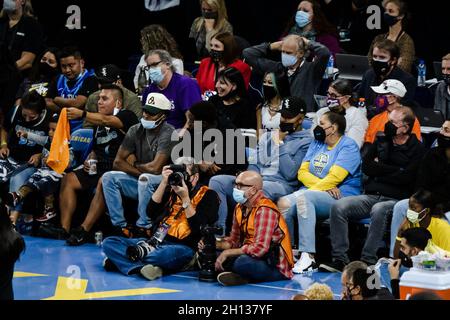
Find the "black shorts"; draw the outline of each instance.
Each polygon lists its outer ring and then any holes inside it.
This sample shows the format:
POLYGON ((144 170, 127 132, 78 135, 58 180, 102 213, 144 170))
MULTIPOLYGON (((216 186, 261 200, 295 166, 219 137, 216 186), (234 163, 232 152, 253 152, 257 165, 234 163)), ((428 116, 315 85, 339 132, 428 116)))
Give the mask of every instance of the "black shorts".
POLYGON ((99 172, 98 174, 94 175, 90 175, 82 169, 79 169, 72 172, 75 174, 79 181, 82 188, 82 190, 91 190, 96 188, 99 180, 103 174, 99 172))

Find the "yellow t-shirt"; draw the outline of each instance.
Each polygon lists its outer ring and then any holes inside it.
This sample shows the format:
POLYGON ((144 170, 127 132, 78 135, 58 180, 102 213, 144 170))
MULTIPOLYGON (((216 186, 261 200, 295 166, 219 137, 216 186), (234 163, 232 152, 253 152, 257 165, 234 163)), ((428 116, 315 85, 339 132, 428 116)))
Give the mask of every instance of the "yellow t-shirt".
POLYGON ((427 229, 429 230, 432 235, 432 240, 434 244, 444 250, 449 251, 450 251, 450 224, 447 222, 441 219, 432 217, 430 224, 427 229))

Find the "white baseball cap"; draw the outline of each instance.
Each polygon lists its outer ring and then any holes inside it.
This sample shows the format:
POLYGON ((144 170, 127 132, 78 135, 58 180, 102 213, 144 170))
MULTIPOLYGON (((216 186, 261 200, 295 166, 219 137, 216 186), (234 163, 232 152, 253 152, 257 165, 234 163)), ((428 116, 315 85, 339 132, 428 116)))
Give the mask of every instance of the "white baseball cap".
POLYGON ((379 86, 373 86, 371 87, 374 92, 378 94, 392 94, 402 98, 406 95, 407 91, 407 90, 403 83, 400 81, 393 79, 388 79, 390 80, 386 80, 379 86))
POLYGON ((150 93, 147 97, 144 105, 143 108, 144 111, 151 114, 157 114, 163 112, 168 112, 172 110, 172 104, 167 98, 167 97, 160 93, 150 93))

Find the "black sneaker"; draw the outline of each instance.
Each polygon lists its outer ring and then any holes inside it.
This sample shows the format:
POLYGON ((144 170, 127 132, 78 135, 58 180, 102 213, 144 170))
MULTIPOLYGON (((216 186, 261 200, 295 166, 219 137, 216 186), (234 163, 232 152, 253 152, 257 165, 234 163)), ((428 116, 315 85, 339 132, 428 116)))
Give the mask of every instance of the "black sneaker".
POLYGON ((81 226, 79 226, 71 231, 70 236, 66 241, 66 244, 70 246, 78 246, 83 244, 87 242, 89 233, 81 226))
POLYGON ((243 285, 248 283, 248 280, 247 280, 243 278, 239 275, 235 273, 231 272, 221 272, 217 277, 217 281, 224 286, 234 286, 243 285))
POLYGON ((38 235, 42 237, 47 238, 62 240, 67 240, 70 236, 70 234, 63 228, 59 226, 56 226, 51 224, 43 223, 42 225, 41 223, 38 233, 38 235))
POLYGON ((106 271, 111 272, 118 271, 118 269, 116 265, 108 258, 105 258, 103 261, 103 267, 106 271))
POLYGON ((339 260, 334 260, 334 261, 330 263, 322 264, 319 267, 319 271, 324 272, 331 272, 335 273, 338 272, 342 272, 346 265, 343 261, 339 260))

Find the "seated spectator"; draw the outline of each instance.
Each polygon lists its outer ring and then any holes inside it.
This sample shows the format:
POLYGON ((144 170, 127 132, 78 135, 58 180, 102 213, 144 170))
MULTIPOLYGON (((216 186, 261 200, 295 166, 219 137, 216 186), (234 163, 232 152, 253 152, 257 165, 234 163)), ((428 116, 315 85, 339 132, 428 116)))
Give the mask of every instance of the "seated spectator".
POLYGON ((373 48, 376 43, 384 39, 388 39, 396 43, 400 51, 397 66, 405 72, 411 73, 412 66, 415 59, 415 49, 414 42, 410 35, 404 31, 405 25, 409 14, 407 10, 406 3, 401 0, 384 0, 383 5, 385 12, 383 17, 386 24, 389 28, 388 32, 384 34, 381 34, 375 37, 369 50, 368 57, 371 61, 373 57, 373 48))
POLYGON ((351 196, 355 196, 361 194, 361 158, 359 148, 353 139, 344 136, 346 125, 344 116, 329 111, 321 117, 319 124, 314 130, 315 141, 311 144, 298 172, 298 179, 304 187, 297 191, 279 200, 278 205, 286 220, 291 235, 294 235, 294 217, 297 215, 299 240, 298 249, 301 254, 293 269, 293 273, 303 273, 318 269, 314 257, 316 251, 315 242, 316 219, 325 220, 329 218, 330 208, 339 200, 351 196))
POLYGON ((104 267, 109 271, 112 267, 126 275, 139 273, 148 280, 153 280, 160 277, 165 273, 179 272, 192 260, 201 237, 200 228, 206 225, 212 225, 217 218, 217 212, 219 201, 215 192, 202 185, 198 184, 199 174, 199 167, 193 163, 193 159, 180 158, 175 163, 186 165, 186 174, 181 186, 169 184, 169 176, 174 172, 167 166, 163 168, 161 182, 151 198, 148 208, 148 216, 154 223, 152 230, 153 237, 149 239, 127 239, 119 237, 108 237, 103 243, 103 250, 106 256, 104 267), (131 247, 139 248, 140 254, 132 254, 131 247))
POLYGON ((313 95, 316 94, 322 80, 330 55, 330 51, 323 45, 314 41, 295 35, 289 35, 281 41, 270 43, 265 43, 248 48, 243 51, 243 55, 247 63, 253 68, 253 72, 264 74, 268 72, 287 73, 290 85, 290 93, 303 98, 307 105, 307 111, 311 112, 315 111, 315 105, 313 95), (282 55, 282 62, 276 61, 268 59, 270 51, 281 51, 282 55), (305 57, 310 50, 315 57, 312 62, 306 61, 305 57))
POLYGON ((14 263, 19 259, 20 255, 25 249, 25 242, 21 235, 15 230, 10 220, 5 206, 0 204, 0 262, 1 260, 0 269, 0 301, 14 300, 13 285, 14 263))
POLYGON ((192 24, 189 35, 189 39, 191 39, 195 42, 196 54, 200 59, 208 56, 211 48, 211 38, 216 34, 226 32, 233 33, 233 29, 228 20, 226 5, 224 0, 200 0, 202 16, 195 19, 192 24))
MULTIPOLYGON (((373 143, 375 140, 378 133, 384 131, 385 126, 389 119, 389 114, 397 108, 402 106, 401 100, 406 94, 406 88, 400 81, 394 80, 387 80, 377 87, 372 87, 373 91, 378 94, 376 101, 376 106, 378 114, 371 119, 365 137, 365 143, 373 143)), ((420 125, 416 117, 412 131, 419 141, 422 139, 420 125)))
POLYGON ((359 97, 365 97, 366 105, 370 106, 374 105, 376 96, 371 87, 378 86, 388 79, 394 79, 403 83, 406 88, 404 99, 409 103, 410 103, 414 100, 416 88, 416 80, 408 73, 404 71, 397 66, 400 55, 399 47, 392 41, 388 39, 384 39, 375 43, 373 47, 371 64, 371 68, 364 74, 358 93, 359 97))
POLYGON ((345 135, 355 141, 361 149, 368 126, 367 118, 363 111, 357 108, 350 103, 352 102, 353 88, 351 82, 347 80, 338 79, 329 86, 327 94, 327 104, 328 108, 323 108, 318 110, 313 120, 313 124, 312 129, 314 130, 323 114, 329 111, 344 109, 341 111, 345 114, 346 126, 345 135))
MULTIPOLYGON (((23 137, 19 132, 25 132, 34 134, 42 137, 47 136, 50 116, 46 109, 44 98, 35 91, 32 91, 24 96, 20 105, 11 110, 10 114, 5 121, 3 128, 1 128, 1 143, 0 156, 6 161, 2 161, 0 165, 3 172, 8 172, 8 176, 4 177, 2 183, 7 183, 9 180, 9 192, 17 192, 21 186, 23 186, 29 178, 37 169, 41 162, 42 145, 36 143, 23 137)), ((10 213, 13 224, 17 222, 18 212, 12 208, 10 213)))
POLYGON ((417 256, 422 251, 424 251, 432 237, 430 231, 422 227, 418 227, 416 228, 406 229, 400 234, 401 240, 399 247, 399 259, 392 261, 389 267, 389 272, 391 280, 391 285, 392 293, 396 299, 400 299, 400 267, 402 266, 408 269, 413 267, 412 257, 417 256))
MULTIPOLYGON (((257 172, 262 176, 263 182, 263 191, 266 197, 272 201, 276 201, 280 198, 295 191, 298 187, 298 181, 296 175, 296 169, 300 168, 312 139, 310 132, 302 129, 302 123, 306 113, 306 106, 304 102, 301 98, 289 97, 284 100, 280 111, 281 117, 281 127, 280 131, 274 131, 265 133, 260 139, 256 153, 256 157, 249 166, 247 170, 257 172)), ((226 223, 229 210, 228 203, 236 205, 233 198, 233 184, 235 183, 236 177, 232 175, 217 175, 211 178, 209 186, 218 193, 221 200, 219 210, 219 216, 218 225, 225 230, 226 223)))
MULTIPOLYGON (((421 189, 428 190, 432 193, 433 201, 436 204, 435 211, 431 213, 442 216, 450 211, 450 195, 448 191, 450 188, 450 121, 445 121, 438 138, 438 147, 428 151, 421 163, 417 175, 415 189, 417 190, 421 189)), ((407 215, 409 200, 407 199, 399 202, 394 206, 391 227, 391 245, 390 256, 394 257, 394 252, 395 240, 398 233, 399 229, 407 215)))
POLYGON ((171 109, 171 103, 165 96, 159 93, 150 93, 143 108, 143 117, 140 124, 134 125, 127 133, 118 151, 111 171, 104 174, 102 178, 102 187, 108 211, 112 224, 121 236, 130 237, 144 237, 149 236, 152 222, 147 214, 147 207, 151 198, 162 178, 161 174, 163 167, 169 163, 173 144, 171 140, 174 128, 166 122, 171 109), (127 223, 125 216, 122 197, 138 200, 138 213, 139 217, 135 224, 127 223), (127 161, 131 155, 135 160, 132 164, 127 161))
POLYGON ((320 301, 329 300, 334 300, 334 296, 332 291, 330 287, 328 285, 319 283, 315 283, 309 287, 305 292, 305 296, 306 296, 308 300, 322 300, 320 301))
MULTIPOLYGON (((84 109, 89 96, 98 90, 98 83, 92 71, 85 69, 85 62, 80 51, 74 47, 66 47, 60 52, 59 59, 62 73, 54 84, 50 89, 48 94, 47 107, 53 112, 58 112, 63 108, 76 108, 84 111, 84 109)), ((71 133, 81 127, 83 122, 82 120, 72 120, 70 123, 71 133)))
POLYGON ((366 270, 368 266, 367 265, 367 264, 361 261, 355 261, 351 262, 347 265, 345 267, 342 271, 341 278, 341 299, 344 300, 352 300, 352 295, 350 291, 349 293, 348 286, 348 285, 353 277, 354 274, 356 270, 361 269, 362 269, 366 270))
POLYGON ((33 91, 37 91, 42 97, 46 98, 49 90, 51 86, 55 84, 59 69, 58 49, 54 48, 48 48, 39 58, 34 61, 33 66, 28 77, 22 82, 16 95, 16 105, 20 105, 20 102, 23 96, 28 92, 33 91))
POLYGON ((289 82, 286 74, 279 75, 275 73, 266 73, 263 82, 263 89, 264 103, 258 106, 256 111, 257 133, 259 138, 265 131, 269 131, 279 129, 281 116, 279 111, 281 108, 282 100, 290 96, 289 82))
POLYGON ((210 57, 202 59, 196 76, 197 81, 203 94, 207 91, 215 91, 215 85, 217 81, 219 72, 230 67, 234 67, 242 73, 246 89, 248 89, 251 75, 251 70, 249 66, 239 58, 240 52, 238 45, 234 37, 231 33, 220 33, 212 37, 210 45, 211 49, 209 51, 210 57))
POLYGON ((434 109, 441 111, 445 119, 450 119, 450 53, 442 58, 442 69, 443 81, 440 82, 436 90, 435 96, 435 100, 434 109))
MULTIPOLYGON (((132 111, 137 117, 139 120, 142 116, 142 105, 140 100, 138 96, 134 93, 123 86, 122 81, 121 70, 117 66, 113 65, 104 65, 96 70, 95 75, 99 85, 99 90, 91 94, 88 98, 85 109, 88 112, 93 113, 98 112, 98 103, 100 96, 102 86, 107 86, 114 85, 119 86, 123 93, 123 109, 132 111)), ((89 128, 93 128, 94 124, 89 122, 85 119, 82 127, 89 128)))
POLYGON ((149 68, 149 76, 152 83, 145 90, 143 94, 143 100, 144 104, 148 99, 148 95, 152 93, 159 93, 164 95, 171 103, 172 107, 167 119, 167 123, 173 126, 177 129, 182 128, 186 121, 186 113, 193 104, 202 100, 199 87, 195 80, 183 75, 177 74, 172 63, 172 58, 168 52, 164 50, 153 50, 148 53, 146 61, 149 68))
POLYGON ((172 35, 162 26, 158 24, 154 24, 144 27, 140 32, 141 37, 140 40, 143 54, 140 59, 135 71, 134 82, 135 89, 139 89, 138 81, 141 70, 144 69, 146 75, 146 79, 149 79, 149 74, 146 61, 146 56, 150 51, 160 49, 169 52, 172 58, 172 63, 175 69, 175 72, 181 75, 184 75, 184 69, 183 58, 179 50, 176 42, 172 35))
POLYGON ((410 196, 413 192, 413 185, 417 174, 417 170, 425 152, 425 148, 411 132, 415 117, 411 109, 406 107, 400 107, 391 112, 383 134, 379 135, 375 142, 364 146, 362 152, 363 157, 362 170, 367 177, 364 183, 364 195, 343 198, 333 205, 330 212, 330 231, 333 263, 329 264, 321 264, 321 269, 333 272, 342 271, 343 267, 349 262, 347 252, 349 248, 348 229, 349 221, 371 218, 371 222, 362 252, 362 260, 370 265, 377 263, 377 250, 385 232, 388 213, 400 199, 410 196))
POLYGON ((73 233, 77 234, 84 231, 79 228, 71 229, 72 221, 77 205, 77 193, 81 191, 91 191, 96 187, 96 191, 90 207, 90 211, 94 208, 98 209, 100 215, 104 213, 105 204, 102 189, 102 182, 101 178, 104 172, 108 172, 112 169, 114 158, 125 135, 129 128, 138 122, 134 113, 128 110, 122 110, 123 95, 120 87, 112 85, 108 86, 104 86, 100 94, 100 98, 98 102, 98 112, 93 113, 74 108, 67 109, 67 114, 69 119, 86 119, 95 125, 94 132, 94 143, 92 151, 84 163, 83 167, 65 175, 62 180, 59 197, 60 207, 60 227, 49 223, 42 224, 40 227, 40 235, 46 237, 61 239, 68 239, 73 233), (90 174, 90 164, 88 160, 97 159, 97 172, 94 174, 90 174), (118 112, 114 115, 114 108, 118 108, 118 112))
POLYGON ((379 288, 373 285, 374 281, 376 283, 380 281, 374 280, 374 277, 379 277, 375 270, 369 269, 356 269, 353 274, 353 277, 349 278, 346 287, 348 300, 395 300, 395 298, 387 288, 379 288))
MULTIPOLYGON (((215 270, 220 273, 217 277, 218 282, 225 286, 234 286, 248 283, 267 282, 286 280, 293 278, 292 270, 293 258, 289 232, 283 217, 274 203, 265 197, 262 190, 263 186, 263 179, 257 172, 242 172, 236 179, 233 197, 238 204, 234 212, 232 231, 230 236, 221 241, 217 241, 217 249, 222 251, 215 262, 215 270)), ((204 244, 200 242, 198 247, 201 252, 204 248, 204 244)))
POLYGON ((301 36, 306 38, 306 39, 315 41, 325 46, 329 49, 333 56, 337 53, 342 52, 339 43, 339 39, 336 27, 328 21, 319 4, 316 0, 306 0, 299 3, 296 14, 290 21, 287 27, 285 34, 292 34, 301 36))
MULTIPOLYGON (((10 192, 5 203, 12 208, 14 215, 18 217, 22 210, 23 202, 30 194, 38 192, 44 199, 44 210, 43 214, 37 216, 36 221, 44 222, 56 217, 55 200, 54 194, 59 191, 60 183, 63 176, 54 171, 47 166, 47 159, 49 155, 51 145, 58 121, 58 114, 54 114, 49 121, 48 137, 35 134, 31 132, 19 131, 18 134, 21 138, 37 144, 43 146, 39 161, 40 161, 39 168, 16 192, 10 192)), ((70 148, 70 156, 68 170, 72 169, 74 165, 74 155, 70 148)))

